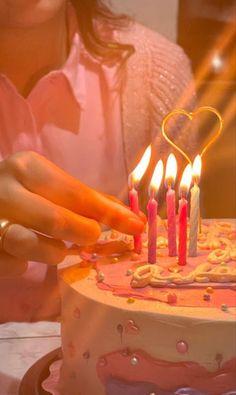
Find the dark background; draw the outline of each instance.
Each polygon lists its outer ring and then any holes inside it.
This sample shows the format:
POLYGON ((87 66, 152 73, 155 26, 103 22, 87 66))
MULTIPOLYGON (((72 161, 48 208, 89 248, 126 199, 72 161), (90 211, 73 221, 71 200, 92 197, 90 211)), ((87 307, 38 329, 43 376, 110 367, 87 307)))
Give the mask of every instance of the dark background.
MULTIPOLYGON (((203 164, 201 182, 201 206, 202 216, 216 218, 236 217, 236 95, 235 91, 236 83, 236 58, 235 54, 236 32, 236 0, 179 0, 178 31, 177 41, 184 49, 191 60, 195 79, 198 98, 198 106, 213 106, 220 112, 224 120, 223 132, 215 144, 210 147, 203 158, 203 164)), ((202 146, 207 137, 216 130, 216 123, 205 119, 199 124, 200 140, 199 146, 202 146)))

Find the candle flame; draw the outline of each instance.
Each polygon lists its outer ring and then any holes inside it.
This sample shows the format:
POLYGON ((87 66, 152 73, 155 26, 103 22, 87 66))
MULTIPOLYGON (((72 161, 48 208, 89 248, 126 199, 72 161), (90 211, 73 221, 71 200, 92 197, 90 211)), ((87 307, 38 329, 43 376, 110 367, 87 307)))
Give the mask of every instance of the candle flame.
POLYGON ((192 177, 194 181, 194 182, 198 183, 200 178, 202 165, 201 156, 199 155, 197 155, 194 160, 192 168, 192 177))
POLYGON ((180 193, 188 193, 191 184, 192 178, 192 171, 191 164, 188 164, 185 168, 181 179, 180 186, 180 193))
POLYGON ((132 187, 134 183, 135 184, 139 182, 143 176, 149 164, 151 156, 151 145, 149 145, 146 149, 140 161, 136 167, 132 172, 129 177, 129 186, 132 187))
POLYGON ((150 194, 155 193, 153 194, 157 193, 161 184, 161 180, 162 182, 164 168, 162 160, 159 160, 154 170, 150 184, 149 188, 149 192, 150 194))
POLYGON ((177 162, 175 157, 174 154, 171 153, 168 158, 166 166, 165 181, 167 185, 167 186, 171 186, 175 181, 177 173, 177 162))

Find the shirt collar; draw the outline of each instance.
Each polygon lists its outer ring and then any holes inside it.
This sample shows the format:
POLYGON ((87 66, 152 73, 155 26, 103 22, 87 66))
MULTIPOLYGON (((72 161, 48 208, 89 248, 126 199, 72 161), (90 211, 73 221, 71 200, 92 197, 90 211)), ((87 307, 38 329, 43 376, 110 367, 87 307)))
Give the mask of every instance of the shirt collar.
POLYGON ((66 61, 62 67, 58 72, 63 74, 66 78, 70 86, 72 94, 82 109, 85 109, 86 103, 86 95, 85 72, 85 67, 81 59, 81 53, 82 45, 78 31, 78 27, 76 15, 73 7, 69 2, 67 15, 68 21, 68 37, 70 44, 70 49, 69 54, 66 61))
MULTIPOLYGON (((76 13, 72 4, 68 3, 67 15, 68 33, 68 40, 70 44, 70 48, 68 56, 63 66, 57 70, 53 70, 41 80, 46 80, 52 76, 56 77, 62 75, 67 79, 71 92, 76 102, 83 111, 86 107, 86 98, 87 94, 86 89, 86 69, 88 65, 96 65, 97 70, 101 72, 104 81, 108 90, 112 90, 116 84, 116 73, 118 68, 119 62, 114 59, 108 63, 102 59, 97 58, 87 51, 79 35, 78 24, 76 13)), ((28 97, 31 97, 35 92, 34 87, 28 97)))
MULTIPOLYGON (((68 20, 68 33, 70 45, 70 49, 68 57, 65 63, 59 71, 65 76, 69 83, 72 92, 77 102, 83 110, 86 108, 86 80, 85 76, 86 70, 85 70, 88 63, 97 65, 98 69, 100 69, 103 75, 104 80, 107 84, 109 89, 112 89, 113 85, 116 85, 116 76, 119 63, 120 62, 115 59, 109 63, 101 59, 96 58, 86 50, 80 37, 78 29, 78 23, 75 10, 72 4, 68 2, 68 12, 67 16, 68 20)), ((111 36, 111 31, 107 33, 111 36)))

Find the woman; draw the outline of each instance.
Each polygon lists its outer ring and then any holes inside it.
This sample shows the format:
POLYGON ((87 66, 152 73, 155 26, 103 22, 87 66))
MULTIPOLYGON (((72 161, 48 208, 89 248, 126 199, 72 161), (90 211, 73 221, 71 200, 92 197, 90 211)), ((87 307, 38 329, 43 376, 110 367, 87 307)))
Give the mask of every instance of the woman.
MULTIPOLYGON (((165 147, 161 140, 159 128, 163 115, 184 101, 191 90, 191 74, 188 61, 180 48, 145 28, 129 21, 124 17, 115 17, 100 0, 75 0, 70 3, 65 0, 0 0, 0 118, 1 190, 0 195, 1 241, 0 264, 1 272, 6 278, 0 281, 0 321, 47 319, 59 314, 59 301, 56 282, 56 268, 29 261, 34 261, 52 264, 60 262, 68 253, 63 240, 83 244, 95 242, 100 232, 99 222, 104 223, 117 229, 132 234, 142 231, 143 222, 122 205, 103 194, 111 193, 124 200, 126 195, 127 177, 146 146, 152 141, 161 154, 165 155, 165 147), (5 306, 13 299, 15 304, 9 309, 5 306)), ((179 138, 187 139, 182 133, 179 138)))

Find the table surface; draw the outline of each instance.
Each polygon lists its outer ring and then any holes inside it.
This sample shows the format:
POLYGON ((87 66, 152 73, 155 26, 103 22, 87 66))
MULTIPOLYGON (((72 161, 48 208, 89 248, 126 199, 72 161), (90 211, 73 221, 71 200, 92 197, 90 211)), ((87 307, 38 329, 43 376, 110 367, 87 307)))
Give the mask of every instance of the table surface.
POLYGON ((38 322, 36 323, 12 323, 0 324, 0 395, 18 395, 18 391, 21 379, 30 367, 40 358, 61 345, 60 330, 60 324, 53 322, 38 322))

